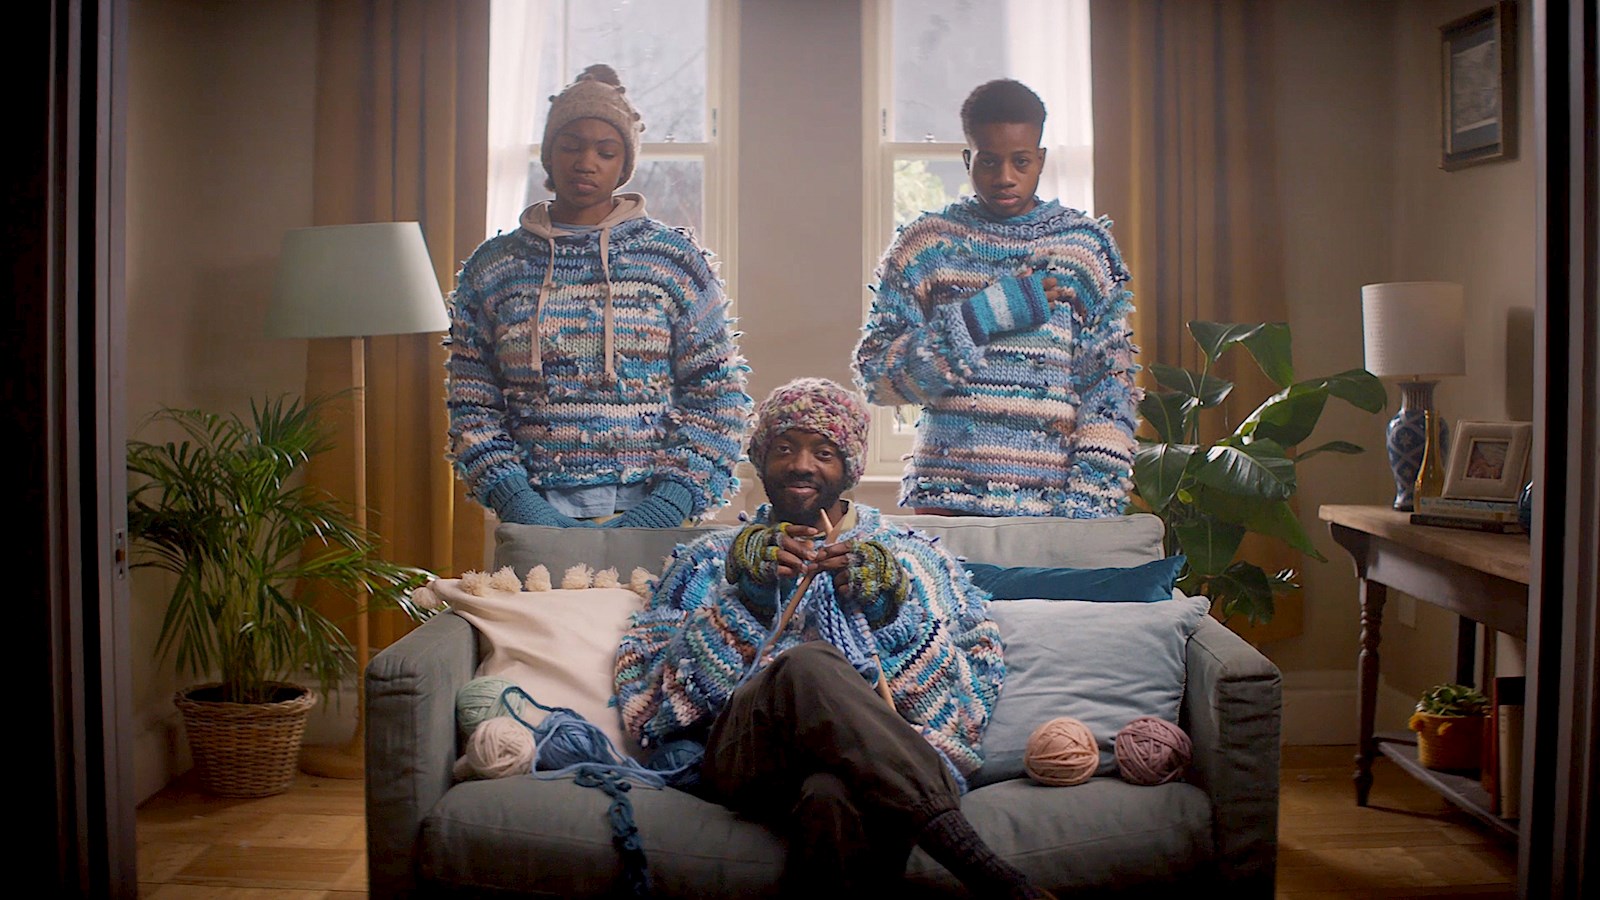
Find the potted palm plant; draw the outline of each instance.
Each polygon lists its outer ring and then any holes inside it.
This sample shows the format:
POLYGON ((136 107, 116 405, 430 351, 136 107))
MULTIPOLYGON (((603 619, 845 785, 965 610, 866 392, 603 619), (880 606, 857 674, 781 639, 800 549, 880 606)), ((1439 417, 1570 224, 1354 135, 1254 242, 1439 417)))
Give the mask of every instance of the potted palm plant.
POLYGON ((1489 709, 1489 698, 1476 688, 1458 683, 1445 683, 1432 686, 1420 697, 1408 722, 1408 727, 1418 733, 1418 761, 1428 768, 1450 771, 1465 771, 1480 768, 1482 752, 1483 723, 1489 709))
POLYGON ((318 414, 323 402, 283 398, 252 402, 249 417, 170 407, 159 408, 142 427, 174 429, 179 438, 162 442, 131 440, 126 450, 129 479, 127 507, 133 566, 163 569, 176 577, 157 643, 162 660, 174 662, 180 674, 209 680, 178 691, 175 697, 203 788, 223 796, 264 796, 285 791, 294 778, 308 711, 353 668, 354 648, 339 627, 296 592, 315 582, 353 595, 361 602, 397 605, 418 619, 427 615, 410 604, 409 592, 433 577, 424 570, 388 562, 375 553, 375 541, 336 499, 302 482, 306 463, 332 445, 318 414), (294 681, 302 675, 316 681, 315 691, 294 681))
POLYGON ((1289 502, 1298 489, 1297 466, 1322 453, 1359 454, 1364 448, 1346 441, 1330 441, 1305 450, 1299 447, 1313 432, 1329 399, 1337 399, 1372 414, 1384 408, 1387 397, 1380 380, 1363 368, 1323 377, 1296 379, 1287 323, 1228 323, 1193 321, 1187 327, 1203 353, 1203 366, 1199 372, 1157 363, 1149 367, 1160 389, 1149 391, 1138 408, 1155 437, 1140 437, 1133 469, 1133 509, 1158 514, 1166 526, 1167 554, 1183 553, 1188 561, 1176 585, 1189 595, 1210 597, 1222 622, 1238 615, 1257 625, 1273 618, 1275 596, 1298 587, 1293 570, 1271 573, 1241 558, 1241 546, 1247 533, 1278 540, 1319 561, 1326 561, 1301 526, 1289 502), (1280 390, 1264 399, 1237 425, 1203 428, 1202 414, 1209 410, 1215 416, 1235 385, 1212 374, 1211 367, 1232 348, 1243 347, 1280 390))

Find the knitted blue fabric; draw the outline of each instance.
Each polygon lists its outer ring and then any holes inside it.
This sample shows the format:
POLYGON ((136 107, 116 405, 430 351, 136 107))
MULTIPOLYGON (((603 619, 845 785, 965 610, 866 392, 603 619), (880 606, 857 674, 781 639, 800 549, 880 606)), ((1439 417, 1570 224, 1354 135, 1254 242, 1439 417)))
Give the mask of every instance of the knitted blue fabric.
POLYGON ((926 213, 900 229, 879 265, 873 301, 852 361, 855 383, 873 404, 921 406, 913 449, 901 483, 899 506, 940 508, 978 515, 1086 518, 1121 515, 1130 492, 1140 389, 1129 322, 1132 307, 1128 270, 1110 233, 1111 222, 1047 201, 1018 216, 998 220, 975 198, 965 198, 939 211, 926 213), (1002 333, 983 323, 1028 307, 1027 289, 1004 284, 1023 271, 1055 278, 1062 295, 1037 327, 1002 333))
POLYGON ((495 484, 485 495, 485 500, 503 522, 561 527, 594 527, 594 523, 574 519, 559 512, 531 487, 526 477, 513 474, 495 484))
POLYGON ((605 522, 602 527, 630 527, 667 528, 679 526, 688 518, 692 509, 693 496, 687 488, 678 482, 668 480, 661 483, 654 488, 651 494, 637 505, 618 516, 605 522))
POLYGON ((976 344, 988 344, 998 335, 1035 328, 1044 323, 1049 317, 1049 308, 1042 282, 1048 276, 1042 272, 1026 276, 1004 276, 989 287, 967 299, 963 305, 963 319, 976 344))

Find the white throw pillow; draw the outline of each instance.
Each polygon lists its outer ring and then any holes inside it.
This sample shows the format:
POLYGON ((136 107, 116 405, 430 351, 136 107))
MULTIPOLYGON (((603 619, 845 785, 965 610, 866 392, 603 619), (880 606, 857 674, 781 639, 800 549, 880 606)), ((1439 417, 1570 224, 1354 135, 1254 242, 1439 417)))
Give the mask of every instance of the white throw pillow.
MULTIPOLYGON (((642 749, 623 733, 618 710, 612 705, 615 652, 632 615, 643 607, 642 597, 626 587, 507 592, 485 589, 482 597, 465 591, 459 579, 441 579, 430 585, 444 603, 478 629, 481 662, 474 676, 503 678, 519 686, 543 706, 569 708, 600 729, 619 752, 643 762, 642 749)), ((531 707, 532 716, 523 716, 536 725, 548 714, 531 707)))

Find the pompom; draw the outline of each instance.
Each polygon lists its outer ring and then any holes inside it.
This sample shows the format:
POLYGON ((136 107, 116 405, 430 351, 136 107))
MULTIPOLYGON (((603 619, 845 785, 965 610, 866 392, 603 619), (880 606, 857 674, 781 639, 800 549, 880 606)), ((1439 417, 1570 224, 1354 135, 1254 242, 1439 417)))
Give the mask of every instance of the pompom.
POLYGON ((474 596, 483 596, 485 592, 489 578, 485 573, 474 570, 470 570, 463 573, 460 577, 460 585, 463 591, 474 596))
POLYGON ((521 585, 512 567, 506 566, 498 570, 489 578, 488 585, 490 589, 503 592, 516 593, 521 589, 521 585))
POLYGON ((620 586, 619 573, 615 567, 604 569, 594 574, 593 587, 598 588, 615 588, 620 586))
POLYGON ((592 570, 589 566, 582 564, 571 566, 564 574, 561 584, 562 589, 586 589, 592 585, 592 570))
POLYGON ((548 568, 541 564, 533 567, 528 573, 525 583, 526 590, 533 592, 551 591, 553 586, 548 568))
POLYGON ((439 596, 430 586, 425 585, 415 589, 411 594, 411 602, 418 608, 429 611, 438 610, 442 605, 442 601, 439 596))
POLYGON ((648 600, 654 592, 655 582, 655 576, 643 567, 635 567, 631 573, 630 582, 630 587, 635 593, 648 600))
POLYGON ((537 743, 532 732, 520 722, 508 715, 487 719, 477 727, 466 742, 464 753, 453 768, 457 778, 496 778, 531 773, 537 749, 537 743))
POLYGON ((470 680, 459 689, 456 696, 456 714, 459 736, 464 740, 484 722, 492 718, 509 715, 513 711, 527 719, 528 704, 523 695, 515 691, 507 694, 506 689, 514 687, 514 683, 503 678, 479 677, 470 680))
POLYGON ((1180 779, 1192 756, 1192 746, 1189 737, 1178 725, 1158 717, 1144 716, 1132 720, 1117 733, 1114 739, 1114 755, 1123 779, 1138 785, 1157 785, 1180 779))
POLYGON ((1042 724, 1033 731, 1026 745, 1024 763, 1025 771, 1036 782, 1050 786, 1069 786, 1083 783, 1093 776, 1101 761, 1095 738, 1088 726, 1080 720, 1070 717, 1057 717, 1042 724))
POLYGON ((603 63, 596 63, 588 66, 580 73, 577 80, 594 80, 621 88, 620 78, 612 67, 603 63))

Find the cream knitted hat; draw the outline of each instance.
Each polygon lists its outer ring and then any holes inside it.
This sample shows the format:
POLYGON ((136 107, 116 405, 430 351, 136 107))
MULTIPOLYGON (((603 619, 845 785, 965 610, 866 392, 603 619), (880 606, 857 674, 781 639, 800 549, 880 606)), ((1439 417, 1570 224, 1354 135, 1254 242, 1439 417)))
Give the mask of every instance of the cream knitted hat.
POLYGON ((551 105, 541 145, 541 162, 548 176, 550 172, 554 136, 566 125, 580 118, 597 118, 613 126, 622 137, 625 147, 624 160, 618 187, 630 180, 634 171, 640 133, 645 129, 640 117, 624 95, 625 91, 616 73, 609 65, 598 63, 589 66, 560 93, 551 97, 551 105))

